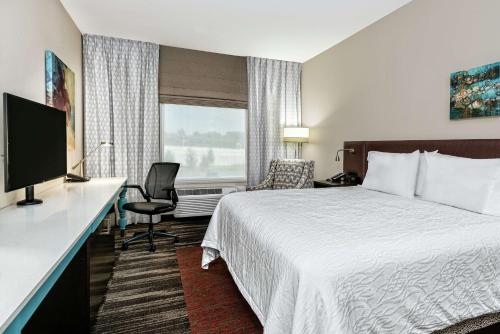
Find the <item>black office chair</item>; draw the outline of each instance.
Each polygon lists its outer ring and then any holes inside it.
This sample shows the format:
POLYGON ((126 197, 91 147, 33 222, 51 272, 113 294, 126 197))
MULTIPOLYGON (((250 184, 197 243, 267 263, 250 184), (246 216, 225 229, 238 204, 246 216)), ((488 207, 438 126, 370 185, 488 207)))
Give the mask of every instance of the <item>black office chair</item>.
POLYGON ((126 250, 130 244, 141 239, 148 238, 150 247, 148 251, 153 252, 157 249, 154 243, 154 236, 163 237, 173 237, 176 242, 178 238, 173 234, 161 231, 153 231, 153 216, 170 212, 175 210, 178 198, 174 185, 176 176, 179 170, 180 164, 167 162, 153 163, 148 173, 145 183, 145 192, 140 185, 127 185, 123 187, 138 189, 147 202, 132 202, 124 204, 122 209, 141 214, 149 215, 150 218, 147 232, 137 234, 129 239, 123 241, 121 249, 126 250), (171 203, 161 202, 151 202, 151 199, 162 199, 171 201, 171 203))

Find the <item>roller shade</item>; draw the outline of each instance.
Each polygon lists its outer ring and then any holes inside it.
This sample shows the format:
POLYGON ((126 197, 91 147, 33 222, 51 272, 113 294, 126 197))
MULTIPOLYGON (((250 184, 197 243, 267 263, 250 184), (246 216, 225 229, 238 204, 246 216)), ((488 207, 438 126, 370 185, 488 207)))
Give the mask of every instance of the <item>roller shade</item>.
POLYGON ((160 46, 160 69, 159 88, 160 102, 167 103, 246 108, 248 99, 247 84, 246 57, 235 56, 164 46, 160 46))

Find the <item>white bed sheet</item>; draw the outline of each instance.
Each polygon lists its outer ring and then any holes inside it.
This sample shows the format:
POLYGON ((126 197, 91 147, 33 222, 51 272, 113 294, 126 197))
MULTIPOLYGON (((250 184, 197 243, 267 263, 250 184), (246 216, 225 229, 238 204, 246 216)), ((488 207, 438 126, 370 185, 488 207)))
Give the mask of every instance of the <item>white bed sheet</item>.
POLYGON ((408 199, 355 187, 295 190, 265 191, 232 194, 224 197, 216 208, 202 244, 203 250, 202 268, 208 268, 209 263, 220 255, 226 262, 235 282, 263 325, 265 333, 301 333, 428 333, 479 315, 500 311, 500 219, 417 199, 408 199))

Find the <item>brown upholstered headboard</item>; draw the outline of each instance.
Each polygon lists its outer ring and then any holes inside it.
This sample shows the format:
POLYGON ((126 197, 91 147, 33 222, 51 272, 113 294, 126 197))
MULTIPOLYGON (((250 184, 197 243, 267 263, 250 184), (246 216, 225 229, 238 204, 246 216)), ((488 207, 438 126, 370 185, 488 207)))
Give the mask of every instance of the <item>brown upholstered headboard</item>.
POLYGON ((464 157, 481 159, 490 158, 500 158, 500 139, 466 139, 464 140, 415 140, 393 141, 356 141, 344 142, 344 148, 352 148, 356 151, 352 153, 345 151, 344 158, 344 171, 355 172, 363 179, 368 168, 367 155, 369 151, 379 151, 395 153, 409 153, 418 149, 421 151, 433 151, 437 150, 441 153, 446 154, 464 157))

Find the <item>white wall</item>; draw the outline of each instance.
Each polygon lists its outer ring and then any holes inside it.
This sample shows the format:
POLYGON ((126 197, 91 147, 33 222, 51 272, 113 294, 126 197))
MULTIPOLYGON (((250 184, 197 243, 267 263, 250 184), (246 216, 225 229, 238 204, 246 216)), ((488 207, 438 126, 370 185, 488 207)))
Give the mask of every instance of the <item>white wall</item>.
MULTIPOLYGON (((45 50, 51 50, 75 72, 76 88, 76 149, 73 154, 68 154, 68 166, 81 157, 82 151, 82 63, 81 34, 61 4, 58 0, 0 0, 0 93, 7 92, 27 98, 45 104, 45 69, 44 54, 45 50)), ((23 190, 8 193, 4 193, 3 166, 3 160, 0 164, 0 208, 9 204, 25 196, 23 190)), ((63 181, 60 179, 42 184, 36 187, 36 191, 39 192, 63 181)), ((3 154, 3 118, 0 124, 0 149, 3 154)), ((3 116, 3 102, 0 111, 3 116)))
POLYGON ((324 178, 341 169, 341 163, 334 163, 334 152, 343 145, 343 141, 352 140, 446 139, 500 138, 500 118, 489 118, 449 121, 449 81, 450 73, 460 70, 500 61, 500 50, 498 17, 500 10, 500 0, 416 0, 363 30, 350 38, 306 62, 303 69, 303 125, 311 128, 311 143, 304 145, 304 158, 316 160, 316 177, 324 178))

